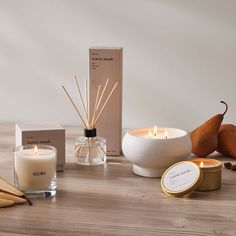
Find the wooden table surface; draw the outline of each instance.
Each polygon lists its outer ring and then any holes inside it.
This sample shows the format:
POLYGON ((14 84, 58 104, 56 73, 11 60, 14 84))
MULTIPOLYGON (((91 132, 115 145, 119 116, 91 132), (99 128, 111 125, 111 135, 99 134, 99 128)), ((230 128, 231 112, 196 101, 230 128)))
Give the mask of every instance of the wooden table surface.
MULTIPOLYGON (((7 208, 0 208, 0 235, 104 235, 171 235, 205 236, 213 235, 236 236, 236 172, 223 169, 222 187, 219 191, 205 192, 195 192, 185 197, 176 198, 165 195, 161 190, 160 179, 140 177, 132 173, 132 165, 122 157, 108 157, 108 163, 104 166, 90 167, 80 166, 73 163, 73 138, 82 131, 77 127, 66 127, 66 164, 64 172, 58 174, 57 194, 56 198, 42 199, 33 199, 33 206, 19 205, 7 208)), ((14 145, 14 123, 0 123, 0 175, 13 183, 13 172, 12 149, 14 145)), ((224 161, 223 157, 216 156, 224 161)))

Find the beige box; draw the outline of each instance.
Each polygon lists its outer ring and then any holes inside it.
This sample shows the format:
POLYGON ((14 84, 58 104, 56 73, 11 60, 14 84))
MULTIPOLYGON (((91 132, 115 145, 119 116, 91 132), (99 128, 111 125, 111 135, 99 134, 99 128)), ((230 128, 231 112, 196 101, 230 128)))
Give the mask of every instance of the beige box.
POLYGON ((105 93, 103 101, 105 100, 115 83, 118 82, 117 87, 103 112, 96 126, 97 130, 97 135, 105 138, 107 143, 107 155, 121 155, 121 147, 122 125, 122 88, 123 66, 123 48, 89 48, 89 71, 90 93, 90 109, 92 110, 94 106, 97 90, 97 89, 100 84, 102 89, 109 77, 109 83, 105 93))
POLYGON ((21 123, 19 122, 15 124, 15 146, 21 146, 29 144, 41 144, 53 146, 57 149, 57 169, 58 171, 62 171, 64 170, 65 160, 65 129, 63 128, 58 124, 53 123, 43 124, 39 124, 21 123))

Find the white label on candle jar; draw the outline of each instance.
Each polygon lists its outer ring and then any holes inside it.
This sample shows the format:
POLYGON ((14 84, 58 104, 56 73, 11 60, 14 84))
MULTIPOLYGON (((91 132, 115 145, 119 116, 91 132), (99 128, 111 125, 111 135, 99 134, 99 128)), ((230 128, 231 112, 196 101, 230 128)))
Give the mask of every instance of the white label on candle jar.
POLYGON ((186 162, 182 162, 176 165, 175 165, 166 172, 163 177, 163 184, 164 188, 170 191, 176 192, 185 190, 192 186, 197 180, 199 176, 199 171, 196 166, 191 163, 186 162))

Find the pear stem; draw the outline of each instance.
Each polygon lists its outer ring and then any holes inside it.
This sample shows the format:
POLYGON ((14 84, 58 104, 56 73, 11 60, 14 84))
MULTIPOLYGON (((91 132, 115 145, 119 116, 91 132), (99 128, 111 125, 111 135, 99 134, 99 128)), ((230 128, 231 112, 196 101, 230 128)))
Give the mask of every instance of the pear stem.
POLYGON ((223 114, 222 113, 223 117, 226 113, 228 109, 228 106, 226 102, 222 101, 219 102, 223 103, 226 107, 226 108, 223 114))
POLYGON ((29 205, 32 205, 32 203, 30 199, 25 195, 23 195, 22 198, 26 199, 28 201, 29 205))

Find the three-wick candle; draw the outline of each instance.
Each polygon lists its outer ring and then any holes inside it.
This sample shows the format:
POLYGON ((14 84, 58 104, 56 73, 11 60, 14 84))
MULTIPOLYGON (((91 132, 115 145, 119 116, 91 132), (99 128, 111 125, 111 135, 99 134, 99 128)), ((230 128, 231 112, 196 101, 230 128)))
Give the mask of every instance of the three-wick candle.
POLYGON ((191 141, 187 132, 179 129, 167 127, 159 127, 155 126, 154 128, 144 128, 131 130, 124 136, 122 144, 123 152, 125 156, 133 165, 133 172, 138 175, 149 177, 161 177, 167 168, 174 164, 174 163, 188 159, 191 153, 191 141))

